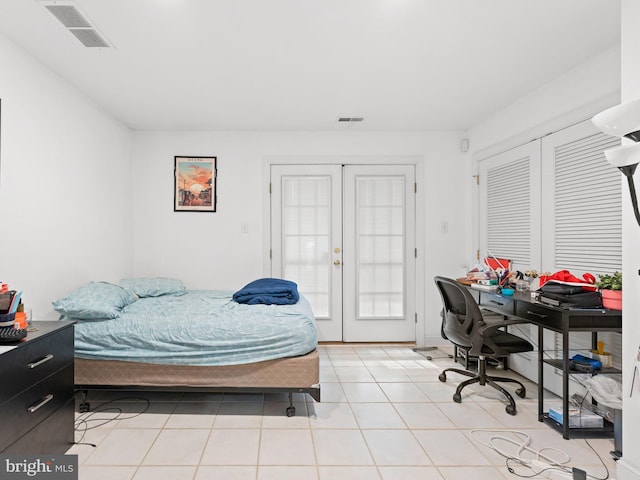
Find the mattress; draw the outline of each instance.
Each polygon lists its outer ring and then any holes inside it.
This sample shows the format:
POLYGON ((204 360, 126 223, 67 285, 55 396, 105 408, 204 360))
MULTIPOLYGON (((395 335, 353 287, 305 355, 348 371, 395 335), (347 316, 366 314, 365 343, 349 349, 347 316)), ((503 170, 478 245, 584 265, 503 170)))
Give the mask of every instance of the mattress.
POLYGON ((315 319, 308 301, 303 297, 294 305, 247 305, 234 302, 231 291, 211 291, 195 290, 178 296, 172 295, 141 298, 124 308, 117 318, 91 321, 77 321, 75 328, 75 356, 79 359, 103 360, 168 365, 213 366, 247 364, 304 355, 315 350, 317 343, 315 319))

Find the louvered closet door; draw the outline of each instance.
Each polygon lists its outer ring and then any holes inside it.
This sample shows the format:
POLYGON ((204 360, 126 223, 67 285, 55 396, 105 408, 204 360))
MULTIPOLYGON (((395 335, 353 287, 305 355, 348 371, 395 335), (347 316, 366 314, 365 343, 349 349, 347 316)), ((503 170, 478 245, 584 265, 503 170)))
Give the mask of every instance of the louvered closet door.
POLYGON ((543 209, 545 213, 542 224, 542 269, 549 271, 567 269, 579 275, 587 271, 594 274, 611 273, 622 268, 622 234, 621 173, 606 161, 603 151, 621 144, 619 139, 597 131, 589 120, 550 135, 542 139, 543 171, 543 209))
POLYGON ((480 162, 479 166, 480 184, 480 212, 479 216, 480 246, 480 254, 510 259, 516 269, 523 270, 534 268, 540 263, 540 239, 539 235, 540 225, 540 145, 538 140, 513 149, 480 162))
MULTIPOLYGON (((490 255, 511 260, 514 269, 523 271, 540 268, 540 215, 541 209, 540 186, 540 141, 537 140, 482 161, 479 166, 480 182, 480 235, 481 255, 490 255)), ((537 379, 537 359, 535 351, 511 355, 510 362, 513 369, 533 380, 537 379)), ((529 324, 510 326, 510 332, 528 339, 534 346, 537 342, 537 329, 529 324)))
MULTIPOLYGON (((579 276, 586 272, 596 275, 622 270, 622 209, 621 200, 623 175, 606 161, 603 151, 621 144, 619 139, 599 132, 589 120, 545 137, 542 141, 543 171, 543 209, 544 213, 542 225, 542 269, 554 272, 565 268, 579 276)), ((600 333, 599 338, 605 342, 605 349, 613 354, 614 366, 621 368, 621 335, 617 333, 600 333)), ((590 333, 576 333, 571 335, 570 350, 583 353, 591 347, 590 333)), ((561 338, 556 334, 549 334, 550 338, 545 339, 545 345, 555 345, 557 351, 562 347, 561 338)), ((561 388, 557 379, 555 388, 561 388)))

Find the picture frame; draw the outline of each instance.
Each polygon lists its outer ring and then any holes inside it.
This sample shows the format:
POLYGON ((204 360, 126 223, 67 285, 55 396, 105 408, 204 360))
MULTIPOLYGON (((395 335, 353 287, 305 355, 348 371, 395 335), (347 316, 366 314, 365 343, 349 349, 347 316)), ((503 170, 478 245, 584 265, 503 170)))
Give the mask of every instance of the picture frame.
POLYGON ((215 212, 217 201, 217 157, 185 156, 174 156, 174 212, 215 212))

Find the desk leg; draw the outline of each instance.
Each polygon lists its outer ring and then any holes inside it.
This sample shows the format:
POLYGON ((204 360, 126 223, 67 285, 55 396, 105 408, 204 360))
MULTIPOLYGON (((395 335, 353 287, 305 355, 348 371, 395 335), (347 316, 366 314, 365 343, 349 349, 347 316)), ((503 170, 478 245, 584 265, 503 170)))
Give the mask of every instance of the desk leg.
POLYGON ((544 370, 543 357, 544 347, 543 330, 542 326, 538 325, 538 418, 539 422, 544 422, 544 370))
POLYGON ((570 367, 569 358, 569 344, 568 321, 563 317, 562 349, 562 392, 563 414, 563 420, 562 433, 564 439, 569 439, 569 380, 569 371, 570 367))

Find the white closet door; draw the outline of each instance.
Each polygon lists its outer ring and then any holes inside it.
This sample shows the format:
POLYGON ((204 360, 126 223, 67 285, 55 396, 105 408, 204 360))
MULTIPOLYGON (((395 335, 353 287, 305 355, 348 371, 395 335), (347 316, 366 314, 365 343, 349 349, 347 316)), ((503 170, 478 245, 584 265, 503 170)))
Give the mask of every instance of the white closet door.
MULTIPOLYGON (((510 259, 514 270, 540 269, 540 217, 541 206, 540 187, 540 141, 534 141, 482 161, 479 166, 480 184, 480 254, 510 259)), ((534 351, 510 355, 510 363, 513 369, 533 380, 537 379, 537 355, 534 351)), ((528 339, 537 347, 537 328, 529 324, 513 326, 511 332, 528 339)))
POLYGON ((539 269, 540 261, 540 141, 534 141, 482 161, 479 165, 480 185, 480 256, 486 255, 509 259, 516 270, 539 269))
POLYGON ((415 297, 414 293, 415 277, 415 216, 414 165, 379 166, 347 165, 344 170, 344 233, 345 237, 344 262, 344 340, 350 342, 389 341, 415 341, 415 297))
POLYGON ((274 165, 271 169, 272 201, 271 235, 272 239, 272 276, 296 281, 299 291, 309 300, 315 314, 319 340, 324 341, 342 341, 342 335, 342 215, 342 169, 340 165, 274 165))
POLYGON ((542 208, 545 213, 542 224, 542 269, 551 272, 566 268, 578 276, 588 272, 595 274, 619 271, 622 265, 622 233, 621 176, 618 170, 608 163, 603 152, 620 144, 620 139, 599 132, 589 120, 546 136, 542 141, 543 171, 543 199, 542 208))
MULTIPOLYGON (((566 269, 579 276, 586 272, 599 276, 604 273, 611 273, 622 270, 622 176, 618 170, 608 163, 604 155, 604 150, 620 145, 620 139, 600 132, 588 120, 546 136, 542 141, 543 171, 543 193, 542 250, 543 270, 553 272, 566 269)), ((614 366, 621 368, 621 335, 617 333, 600 333, 599 338, 605 342, 605 349, 612 354, 614 366)), ((591 346, 591 335, 587 333, 576 333, 571 335, 570 346, 572 353, 585 353, 591 346)), ((561 346, 559 335, 553 334, 558 338, 546 338, 546 344, 561 346)), ((561 383, 556 378, 556 385, 546 385, 553 391, 561 391, 561 383)))

